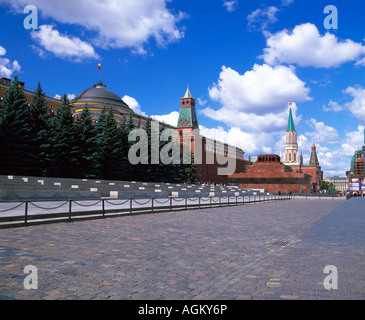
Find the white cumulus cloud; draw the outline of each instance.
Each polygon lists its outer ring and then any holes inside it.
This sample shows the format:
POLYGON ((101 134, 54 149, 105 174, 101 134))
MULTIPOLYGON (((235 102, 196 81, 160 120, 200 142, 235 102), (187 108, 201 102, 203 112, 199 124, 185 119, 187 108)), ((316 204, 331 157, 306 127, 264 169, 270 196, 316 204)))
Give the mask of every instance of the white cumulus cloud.
POLYGON ((41 47, 49 52, 53 53, 57 57, 70 59, 76 61, 80 61, 85 58, 98 58, 97 54, 92 46, 76 37, 70 37, 60 34, 58 30, 55 30, 53 26, 49 25, 41 25, 38 31, 32 31, 31 36, 41 47))
MULTIPOLYGON (((304 102, 310 100, 309 91, 304 82, 299 79, 295 74, 292 68, 281 66, 272 67, 265 64, 263 65, 254 65, 253 69, 244 73, 243 75, 232 69, 223 66, 219 78, 218 83, 214 84, 209 90, 209 95, 212 100, 218 102, 221 106, 218 110, 208 107, 202 110, 201 113, 208 117, 222 122, 231 127, 238 127, 248 133, 256 133, 264 131, 271 133, 276 133, 285 129, 288 117, 288 101, 304 102)), ((297 109, 295 102, 292 107, 294 115, 297 109)), ((295 119, 300 120, 300 116, 295 119)))
POLYGON ((171 113, 164 115, 152 115, 151 118, 160 122, 163 123, 176 127, 178 122, 179 114, 180 113, 176 111, 172 111, 171 113))
POLYGON ((240 128, 236 127, 232 127, 227 130, 220 126, 216 128, 208 128, 204 126, 199 125, 201 135, 214 140, 229 144, 238 148, 241 148, 245 153, 245 158, 247 159, 249 155, 264 153, 272 153, 272 147, 270 146, 274 144, 273 136, 269 133, 262 132, 258 133, 249 133, 244 131, 240 128))
MULTIPOLYGON (((145 53, 146 51, 144 47, 150 38, 154 38, 158 45, 163 46, 171 42, 181 39, 184 35, 183 29, 177 27, 177 23, 187 16, 181 12, 174 14, 166 7, 166 3, 170 0, 125 0, 121 1, 109 0, 80 0, 76 2, 71 0, 33 0, 32 4, 36 6, 43 17, 51 18, 58 23, 77 25, 83 27, 85 31, 89 31, 93 36, 93 44, 100 47, 107 48, 130 48, 137 53, 145 53)), ((29 0, 3 0, 21 13, 25 5, 29 4, 29 0)))
POLYGON ((311 119, 307 121, 308 125, 315 131, 306 133, 309 137, 310 136, 315 143, 337 143, 339 137, 338 133, 336 129, 330 126, 325 125, 324 122, 318 121, 316 119, 312 118, 311 119))
POLYGON ((258 115, 282 110, 284 105, 286 106, 289 101, 296 101, 301 102, 310 100, 309 93, 309 88, 306 87, 304 82, 299 79, 295 74, 292 68, 284 66, 270 66, 266 64, 261 65, 255 64, 252 70, 246 72, 242 75, 238 72, 228 67, 223 66, 219 78, 218 83, 213 85, 209 90, 209 94, 210 98, 220 102, 223 107, 247 113, 254 113, 258 115))
POLYGON ((15 72, 19 72, 21 69, 21 67, 17 60, 11 61, 7 58, 2 57, 6 55, 6 49, 0 45, 0 76, 2 77, 11 78, 11 77, 15 72))
POLYGON ((326 107, 324 104, 323 109, 323 111, 330 112, 328 111, 338 112, 343 110, 345 108, 339 104, 338 103, 338 102, 332 100, 332 98, 326 107))
POLYGON ((236 10, 238 4, 238 0, 224 0, 223 2, 223 6, 225 7, 228 12, 232 12, 236 10))
POLYGON ((353 157, 355 151, 360 149, 365 142, 364 139, 364 132, 365 126, 361 125, 359 125, 356 131, 346 133, 346 137, 345 141, 342 145, 342 151, 344 155, 353 157))
POLYGON ((257 9, 247 16, 248 26, 249 30, 254 30, 258 29, 263 31, 267 29, 269 25, 270 25, 278 21, 277 17, 277 13, 281 10, 277 7, 273 6, 268 6, 270 7, 260 8, 257 9))
POLYGON ((297 25, 291 32, 287 30, 283 30, 268 36, 266 43, 267 45, 261 58, 267 63, 271 65, 282 64, 293 64, 305 67, 312 66, 318 68, 326 68, 337 67, 347 62, 356 62, 365 56, 365 47, 361 44, 348 39, 343 41, 339 40, 336 36, 328 32, 322 36, 315 25, 310 23, 297 25))
POLYGON ((136 99, 127 95, 124 95, 122 98, 123 101, 132 109, 134 113, 147 117, 147 114, 141 110, 141 106, 140 105, 136 99))
POLYGON ((254 30, 263 31, 265 35, 269 26, 277 22, 278 20, 277 16, 279 12, 280 12, 286 7, 290 6, 295 0, 282 0, 278 6, 268 6, 256 9, 247 16, 247 21, 248 21, 247 25, 249 30, 254 30))
POLYGON ((352 101, 345 104, 345 105, 349 110, 360 122, 360 124, 365 124, 365 88, 364 88, 360 86, 353 87, 349 86, 345 91, 346 94, 350 95, 353 99, 352 101))

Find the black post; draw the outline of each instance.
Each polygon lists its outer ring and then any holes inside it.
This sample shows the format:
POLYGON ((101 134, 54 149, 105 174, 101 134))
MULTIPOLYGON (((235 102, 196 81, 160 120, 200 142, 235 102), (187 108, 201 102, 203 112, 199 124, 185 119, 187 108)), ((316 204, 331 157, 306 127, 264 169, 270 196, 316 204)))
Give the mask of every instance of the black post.
POLYGON ((172 196, 170 196, 170 211, 172 211, 172 196))
POLYGON ((199 208, 200 210, 201 197, 199 195, 199 208))
POLYGON ((106 200, 102 199, 102 210, 103 218, 105 218, 105 205, 104 201, 106 200))
POLYGON ((69 222, 71 222, 71 218, 72 204, 72 200, 69 200, 69 222))
POLYGON ((28 201, 25 201, 25 226, 27 226, 28 214, 28 201))
POLYGON ((153 208, 154 198, 153 197, 151 198, 152 202, 152 208, 151 206, 152 210, 152 214, 153 212, 153 208))
POLYGON ((185 200, 185 208, 187 211, 187 201, 188 197, 186 195, 185 200))
POLYGON ((130 198, 130 214, 132 214, 132 204, 133 198, 130 198))

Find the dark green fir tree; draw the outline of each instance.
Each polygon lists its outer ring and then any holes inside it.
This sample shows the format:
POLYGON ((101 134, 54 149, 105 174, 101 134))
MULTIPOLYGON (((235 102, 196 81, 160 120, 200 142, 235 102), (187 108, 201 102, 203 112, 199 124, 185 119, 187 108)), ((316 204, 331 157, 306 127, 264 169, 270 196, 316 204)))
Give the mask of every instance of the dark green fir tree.
POLYGON ((68 98, 65 94, 62 99, 62 103, 56 114, 54 129, 55 145, 54 145, 56 157, 55 158, 52 175, 68 178, 76 178, 80 177, 79 169, 80 170, 79 156, 80 150, 79 148, 78 137, 74 120, 68 98))
POLYGON ((124 180, 125 174, 123 167, 124 162, 122 150, 123 151, 122 141, 121 141, 117 124, 114 118, 114 114, 112 108, 110 108, 107 114, 105 120, 102 112, 100 116, 103 117, 98 119, 98 129, 99 133, 98 136, 99 154, 98 158, 100 163, 100 167, 101 177, 108 180, 124 180))
POLYGON ((132 142, 129 142, 128 138, 129 134, 134 128, 133 118, 130 116, 127 120, 124 116, 119 127, 119 138, 121 142, 122 148, 121 154, 121 158, 123 161, 123 165, 124 179, 129 181, 134 180, 134 167, 130 162, 128 158, 128 156, 129 150, 132 145, 132 142), (129 120, 131 119, 132 121, 129 120))
POLYGON ((53 145, 54 145, 54 138, 52 134, 53 126, 53 118, 50 113, 50 111, 46 102, 45 95, 41 87, 39 82, 30 106, 31 132, 31 151, 33 159, 33 163, 32 167, 33 171, 33 175, 37 176, 50 175, 55 156, 53 145))
POLYGON ((33 159, 30 147, 31 143, 31 126, 29 112, 29 105, 19 84, 17 76, 15 76, 11 86, 4 95, 0 110, 0 173, 3 174, 26 175, 32 174, 33 159))
POLYGON ((185 164, 184 167, 184 177, 183 179, 186 184, 199 184, 200 182, 200 176, 197 170, 197 169, 196 165, 192 162, 191 164, 185 164))
MULTIPOLYGON (((155 174, 153 171, 153 166, 151 163, 151 120, 152 119, 148 118, 143 128, 145 131, 147 135, 147 148, 142 148, 137 152, 137 156, 141 159, 146 159, 146 163, 139 163, 134 165, 134 180, 139 181, 151 181, 149 182, 155 181, 155 174)), ((136 143, 140 141, 138 137, 136 143)))
POLYGON ((98 140, 98 130, 95 124, 93 123, 89 109, 86 104, 81 113, 77 118, 76 123, 76 130, 78 138, 79 150, 79 178, 96 178, 100 177, 99 149, 98 140))
POLYGON ((96 124, 97 135, 98 134, 99 136, 102 132, 105 125, 105 124, 107 118, 107 114, 106 107, 104 104, 104 106, 98 117, 96 124))
POLYGON ((179 183, 183 181, 183 177, 184 167, 182 162, 180 145, 178 140, 172 138, 176 131, 172 129, 168 129, 164 123, 162 123, 160 131, 160 167, 159 171, 161 176, 161 181, 164 182, 175 183, 179 183))

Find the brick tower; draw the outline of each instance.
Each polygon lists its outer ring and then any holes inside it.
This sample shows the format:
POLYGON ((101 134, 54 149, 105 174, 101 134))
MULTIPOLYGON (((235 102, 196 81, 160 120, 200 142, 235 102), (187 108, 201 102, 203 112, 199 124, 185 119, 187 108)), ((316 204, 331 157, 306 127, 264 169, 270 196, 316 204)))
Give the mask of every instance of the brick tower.
POLYGON ((313 141, 311 149, 311 154, 309 164, 311 166, 319 166, 319 163, 316 151, 316 147, 313 141))
POLYGON ((300 164, 300 158, 298 153, 298 149, 297 136, 294 124, 291 107, 291 101, 289 104, 289 116, 287 129, 286 136, 285 152, 284 159, 284 163, 285 165, 294 166, 299 166, 300 164))
POLYGON ((196 137, 201 135, 200 134, 195 107, 195 100, 192 96, 189 89, 188 87, 183 98, 180 98, 180 111, 176 130, 178 134, 181 146, 186 144, 189 150, 190 148, 192 157, 194 157, 196 137))
POLYGON ((198 124, 195 107, 195 100, 192 96, 188 87, 183 98, 180 98, 180 111, 177 126, 177 131, 185 133, 190 132, 194 130, 195 129, 199 129, 198 124))

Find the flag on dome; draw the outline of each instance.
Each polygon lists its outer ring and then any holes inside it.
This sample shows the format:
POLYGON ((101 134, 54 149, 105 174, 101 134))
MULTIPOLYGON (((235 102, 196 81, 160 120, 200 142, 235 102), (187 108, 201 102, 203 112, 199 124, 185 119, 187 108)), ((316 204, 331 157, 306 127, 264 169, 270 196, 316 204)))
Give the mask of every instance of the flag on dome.
POLYGON ((98 69, 101 70, 101 64, 99 63, 98 65, 98 69))

